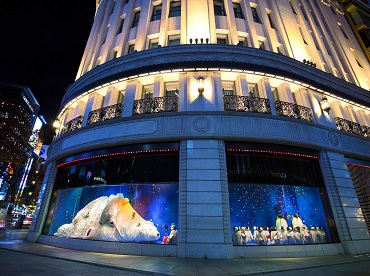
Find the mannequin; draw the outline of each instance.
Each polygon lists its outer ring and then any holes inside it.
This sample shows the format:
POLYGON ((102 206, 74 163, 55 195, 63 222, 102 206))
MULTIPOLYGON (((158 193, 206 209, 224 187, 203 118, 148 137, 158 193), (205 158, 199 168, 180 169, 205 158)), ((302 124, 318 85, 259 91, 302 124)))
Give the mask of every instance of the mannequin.
POLYGON ((270 244, 271 242, 271 238, 269 230, 269 228, 265 226, 264 228, 263 226, 263 229, 261 233, 261 235, 263 239, 263 243, 266 244, 270 244))
POLYGON ((304 224, 303 224, 300 229, 300 232, 302 236, 302 243, 305 244, 309 244, 310 242, 310 233, 308 227, 304 224))
POLYGON ((319 240, 318 233, 316 227, 315 228, 314 226, 310 228, 310 241, 313 243, 317 243, 321 242, 319 240))
POLYGON ((276 223, 276 229, 281 229, 281 227, 284 227, 284 229, 287 229, 288 225, 286 220, 285 219, 282 214, 278 214, 277 216, 276 223))
POLYGON ((240 229, 238 226, 234 226, 233 228, 232 241, 234 245, 241 245, 243 240, 242 241, 242 237, 240 229))
POLYGON ((252 233, 248 225, 246 228, 245 226, 245 243, 247 243, 247 244, 253 241, 253 238, 252 233))
POLYGON ((171 230, 169 235, 166 241, 167 245, 168 243, 173 244, 177 244, 177 234, 178 232, 174 223, 172 223, 170 228, 171 230))
POLYGON ((287 230, 287 240, 288 244, 294 244, 296 243, 295 238, 294 232, 292 227, 288 227, 287 230))
POLYGON ((292 228, 294 229, 296 227, 301 227, 303 224, 302 220, 299 216, 298 213, 294 213, 293 216, 291 223, 292 228))
POLYGON ((321 226, 317 226, 316 229, 317 229, 318 239, 320 243, 325 243, 327 242, 327 238, 326 234, 324 230, 321 226))

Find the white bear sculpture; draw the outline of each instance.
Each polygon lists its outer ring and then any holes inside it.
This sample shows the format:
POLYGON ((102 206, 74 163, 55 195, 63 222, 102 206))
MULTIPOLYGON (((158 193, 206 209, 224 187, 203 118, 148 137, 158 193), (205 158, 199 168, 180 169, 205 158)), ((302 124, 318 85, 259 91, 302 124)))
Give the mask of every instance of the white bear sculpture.
POLYGON ((144 220, 131 205, 128 199, 119 194, 115 195, 103 196, 96 199, 87 204, 84 208, 79 211, 71 223, 60 226, 54 236, 88 239, 112 241, 134 242, 153 241, 160 239, 160 234, 152 222, 144 220))

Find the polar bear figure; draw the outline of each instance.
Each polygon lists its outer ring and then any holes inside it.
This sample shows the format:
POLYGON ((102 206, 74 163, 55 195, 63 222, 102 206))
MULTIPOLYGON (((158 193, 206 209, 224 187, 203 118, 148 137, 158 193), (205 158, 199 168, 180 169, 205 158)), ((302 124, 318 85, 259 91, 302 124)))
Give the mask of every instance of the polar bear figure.
POLYGON ((60 227, 54 235, 62 237, 67 237, 87 239, 115 241, 135 242, 146 241, 154 241, 159 239, 160 235, 157 229, 152 222, 144 220, 131 205, 128 199, 119 194, 115 195, 103 196, 92 201, 77 213, 71 224, 65 224, 60 227))

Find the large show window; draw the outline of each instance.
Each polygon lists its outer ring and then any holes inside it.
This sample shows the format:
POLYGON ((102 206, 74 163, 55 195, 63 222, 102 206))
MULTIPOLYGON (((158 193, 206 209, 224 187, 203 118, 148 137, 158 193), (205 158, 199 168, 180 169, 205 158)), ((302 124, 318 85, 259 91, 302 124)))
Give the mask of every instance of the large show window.
POLYGON ((58 170, 48 215, 43 231, 43 234, 69 238, 126 242, 177 243, 178 205, 178 197, 179 159, 177 143, 164 143, 162 144, 150 144, 126 147, 118 147, 95 151, 85 153, 60 160, 57 166, 58 170))
POLYGON ((291 148, 275 148, 271 145, 226 143, 227 164, 232 233, 233 245, 260 245, 305 244, 337 242, 338 238, 333 219, 330 209, 317 153, 291 148))

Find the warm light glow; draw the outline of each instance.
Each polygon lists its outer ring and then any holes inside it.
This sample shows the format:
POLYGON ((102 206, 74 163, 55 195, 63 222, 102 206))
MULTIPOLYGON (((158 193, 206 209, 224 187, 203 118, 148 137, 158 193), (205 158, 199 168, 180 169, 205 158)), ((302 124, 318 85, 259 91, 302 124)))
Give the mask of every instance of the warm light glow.
POLYGON ((327 112, 331 111, 329 110, 331 109, 327 98, 324 96, 320 101, 320 105, 322 110, 327 112))
POLYGON ((55 129, 59 129, 60 128, 60 124, 59 120, 55 120, 53 124, 53 126, 55 129))
POLYGON ((198 83, 198 90, 199 94, 202 94, 204 91, 204 79, 203 77, 199 77, 197 81, 198 83))

